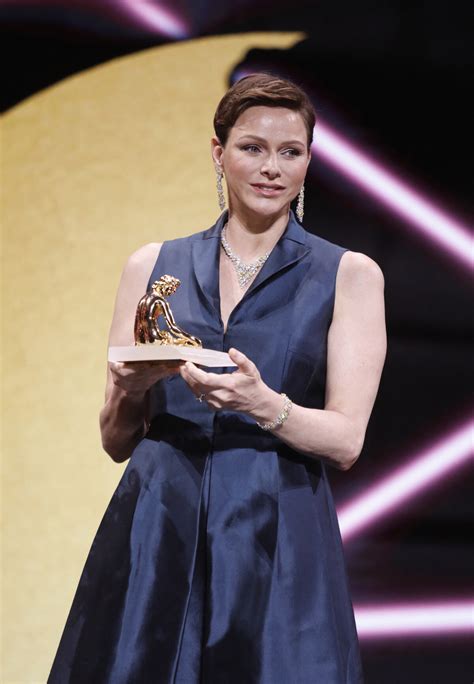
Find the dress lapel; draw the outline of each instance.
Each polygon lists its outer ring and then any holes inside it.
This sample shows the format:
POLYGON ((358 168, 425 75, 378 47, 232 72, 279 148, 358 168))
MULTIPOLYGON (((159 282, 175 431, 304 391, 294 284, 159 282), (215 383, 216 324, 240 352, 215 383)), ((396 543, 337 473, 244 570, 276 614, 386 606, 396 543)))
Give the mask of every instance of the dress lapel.
MULTIPOLYGON (((194 272, 200 289, 209 307, 220 317, 219 270, 220 242, 221 230, 228 217, 228 210, 225 210, 214 225, 202 234, 202 236, 193 243, 192 256, 194 272)), ((292 210, 290 210, 288 225, 264 265, 236 307, 275 275, 299 261, 310 252, 310 248, 306 245, 306 230, 298 223, 292 210)))
POLYGON ((195 276, 204 299, 211 311, 215 312, 220 320, 219 270, 220 242, 221 230, 227 219, 228 211, 226 210, 212 227, 205 231, 201 235, 192 245, 192 259, 195 276))
POLYGON ((260 287, 271 278, 284 269, 299 261, 310 252, 310 248, 306 244, 306 232, 298 222, 292 210, 290 210, 289 220, 286 229, 273 249, 269 257, 245 294, 244 298, 260 287))

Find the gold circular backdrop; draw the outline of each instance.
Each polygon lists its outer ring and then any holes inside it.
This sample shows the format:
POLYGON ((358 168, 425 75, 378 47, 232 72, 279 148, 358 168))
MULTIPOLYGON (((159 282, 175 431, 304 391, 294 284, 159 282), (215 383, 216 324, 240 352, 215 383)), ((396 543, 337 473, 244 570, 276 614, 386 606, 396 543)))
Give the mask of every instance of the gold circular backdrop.
POLYGON ((219 213, 210 148, 213 113, 228 86, 227 75, 251 47, 289 47, 305 36, 300 33, 249 33, 174 43, 115 60, 69 78, 18 105, 3 116, 2 192, 3 332, 3 586, 4 594, 2 683, 45 683, 84 563, 98 525, 125 466, 114 464, 101 448, 98 420, 105 386, 107 342, 116 289, 126 257, 144 243, 190 234, 213 225, 219 213))

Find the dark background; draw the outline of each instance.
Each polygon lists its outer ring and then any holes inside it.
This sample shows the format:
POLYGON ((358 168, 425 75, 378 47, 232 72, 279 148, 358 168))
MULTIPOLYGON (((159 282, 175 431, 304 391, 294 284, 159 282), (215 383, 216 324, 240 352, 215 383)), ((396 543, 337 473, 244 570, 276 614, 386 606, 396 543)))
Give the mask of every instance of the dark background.
MULTIPOLYGON (((181 21, 181 30, 170 32, 141 17, 124 2, 89 0, 24 1, 0 2, 0 20, 4 73, 0 105, 3 112, 38 91, 70 75, 116 57, 169 42, 202 36, 252 31, 303 30, 309 37, 289 50, 251 50, 229 77, 229 84, 244 70, 268 70, 294 80, 308 90, 318 113, 344 137, 387 163, 391 170, 465 225, 471 213, 472 156, 468 152, 472 117, 467 100, 472 65, 470 3, 369 1, 304 2, 224 0, 214 4, 205 0, 147 4, 166 9, 181 21)), ((471 348, 470 282, 465 264, 317 159, 317 152, 307 177, 304 226, 331 241, 371 256, 381 267, 385 275, 388 352, 379 392, 368 428, 364 449, 356 465, 347 473, 330 471, 336 503, 340 506, 382 477, 408 461, 470 418, 471 348)), ((470 472, 466 464, 399 507, 392 514, 344 543, 354 605, 434 601, 468 597, 473 568, 469 552, 470 472)), ((468 636, 441 635, 360 640, 367 684, 423 683, 471 684, 474 671, 468 636)))

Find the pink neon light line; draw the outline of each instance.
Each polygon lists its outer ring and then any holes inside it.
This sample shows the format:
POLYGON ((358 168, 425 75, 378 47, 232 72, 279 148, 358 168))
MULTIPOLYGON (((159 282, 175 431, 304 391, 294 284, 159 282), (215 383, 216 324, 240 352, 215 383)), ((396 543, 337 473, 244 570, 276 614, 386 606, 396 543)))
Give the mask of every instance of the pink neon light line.
POLYGON ((127 15, 127 19, 137 21, 141 27, 178 39, 185 38, 189 35, 189 29, 181 18, 168 9, 160 5, 152 0, 117 0, 113 2, 97 2, 97 0, 83 0, 79 3, 68 3, 63 0, 0 0, 0 4, 15 6, 20 5, 24 6, 35 5, 45 7, 61 7, 70 4, 80 5, 83 10, 99 14, 105 17, 120 15, 122 11, 127 15))
POLYGON ((120 4, 131 15, 133 15, 142 22, 142 25, 150 29, 175 38, 182 38, 186 37, 188 33, 188 29, 180 18, 167 9, 147 0, 120 0, 120 4))
POLYGON ((415 635, 424 636, 459 634, 468 634, 474 631, 474 602, 466 601, 452 601, 448 602, 409 604, 396 604, 376 607, 364 606, 355 607, 354 611, 357 629, 359 637, 365 639, 372 639, 415 635))
POLYGON ((474 421, 469 421, 467 424, 419 455, 410 463, 404 466, 374 485, 365 492, 338 510, 338 518, 342 538, 346 541, 356 533, 383 517, 415 494, 424 490, 450 471, 462 465, 471 456, 474 421))
POLYGON ((400 180, 386 168, 373 160, 366 154, 347 141, 323 122, 318 122, 314 130, 314 140, 312 147, 314 155, 322 158, 330 165, 347 177, 431 239, 437 242, 461 261, 469 266, 473 265, 473 242, 468 228, 449 216, 429 200, 400 180))

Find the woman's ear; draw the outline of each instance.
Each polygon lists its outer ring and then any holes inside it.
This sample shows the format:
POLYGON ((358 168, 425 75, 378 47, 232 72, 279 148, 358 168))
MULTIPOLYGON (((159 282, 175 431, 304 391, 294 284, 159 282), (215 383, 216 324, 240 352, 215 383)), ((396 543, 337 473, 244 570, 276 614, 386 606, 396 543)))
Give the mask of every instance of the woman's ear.
POLYGON ((211 140, 211 154, 215 165, 218 169, 222 165, 221 160, 222 155, 223 151, 223 147, 217 137, 213 136, 211 140))

